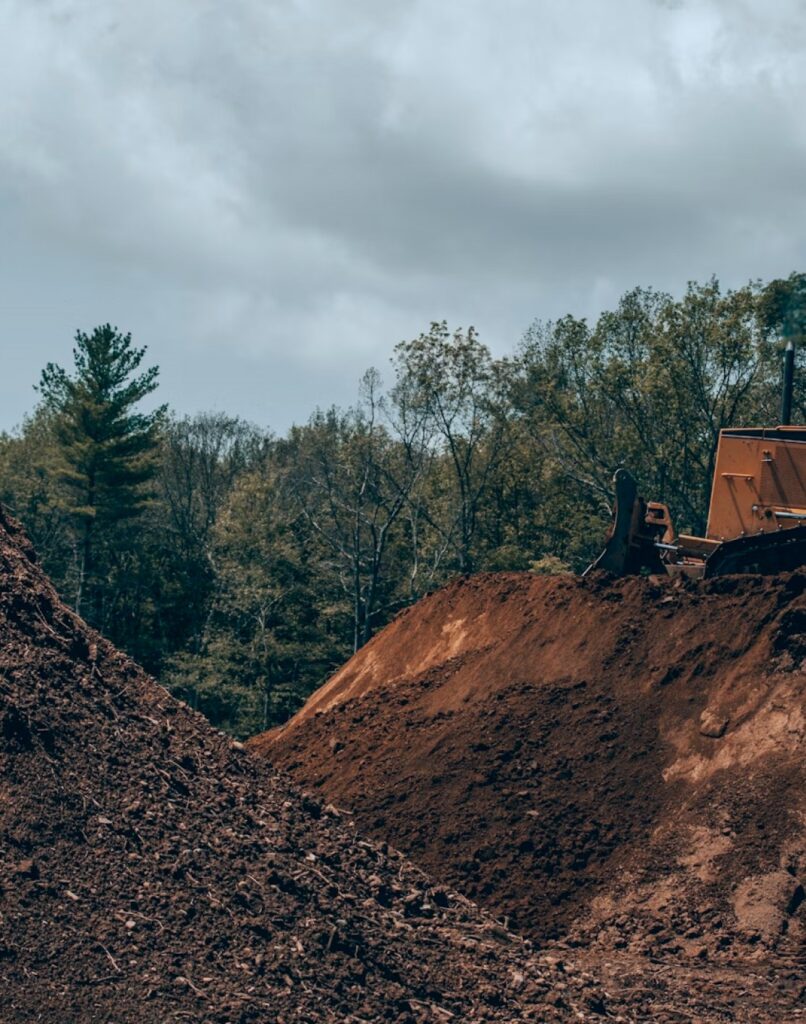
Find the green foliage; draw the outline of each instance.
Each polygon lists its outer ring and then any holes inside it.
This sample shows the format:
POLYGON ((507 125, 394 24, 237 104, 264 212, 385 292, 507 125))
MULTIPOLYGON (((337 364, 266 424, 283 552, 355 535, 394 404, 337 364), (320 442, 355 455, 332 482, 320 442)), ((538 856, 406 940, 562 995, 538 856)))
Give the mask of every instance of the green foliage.
POLYGON ((571 572, 571 567, 556 556, 552 555, 546 555, 541 558, 533 561, 529 564, 529 571, 538 575, 562 575, 571 572))
MULTIPOLYGON (((140 370, 145 351, 108 325, 77 336, 72 374, 50 363, 41 376, 41 403, 15 435, 0 435, 0 498, 24 521, 52 577, 83 614, 216 724, 242 737, 283 722, 330 673, 402 608, 460 572, 510 570, 552 574, 581 570, 599 551, 611 514, 613 473, 621 464, 632 469, 646 498, 668 502, 679 529, 700 533, 705 525, 717 437, 724 426, 776 423, 780 404, 781 352, 788 337, 799 340, 799 363, 806 352, 806 274, 723 292, 716 280, 690 285, 680 299, 650 289, 634 288, 593 324, 571 316, 531 326, 513 358, 496 360, 473 329, 453 331, 442 321, 394 350, 392 386, 385 391, 376 370, 365 374, 356 405, 319 411, 280 439, 234 417, 211 413, 183 419, 138 410, 157 385, 157 369, 140 370)), ((792 413, 805 421, 803 371, 797 374, 792 413)))
POLYGON ((337 584, 341 597, 351 609, 353 651, 368 641, 380 621, 387 621, 390 611, 401 607, 394 575, 388 569, 410 497, 420 477, 425 456, 424 448, 411 438, 406 445, 393 437, 388 419, 386 403, 378 396, 380 381, 376 371, 369 371, 362 380, 361 399, 357 406, 345 411, 334 408, 316 412, 305 427, 293 428, 283 450, 284 474, 295 509, 300 513, 322 554, 321 565, 337 584))
POLYGON ((147 485, 155 475, 159 427, 164 409, 147 414, 137 410, 138 403, 157 388, 158 367, 136 374, 146 350, 133 348, 130 334, 124 335, 108 324, 98 327, 89 335, 79 330, 75 337, 73 374, 50 362, 42 373, 39 387, 44 412, 50 416, 56 443, 55 476, 65 486, 61 493, 65 511, 79 534, 75 605, 93 624, 104 627, 112 620, 119 589, 114 583, 133 579, 137 574, 136 533, 129 524, 125 531, 115 528, 141 517, 153 495, 147 485))
POLYGON ((43 370, 39 386, 44 409, 51 414, 61 457, 59 473, 71 492, 70 512, 79 519, 113 523, 141 515, 150 494, 143 486, 154 476, 156 466, 157 430, 164 409, 147 414, 136 410, 137 404, 157 388, 158 367, 152 367, 135 376, 146 350, 133 348, 130 334, 123 335, 109 324, 94 328, 91 335, 78 331, 75 338, 73 375, 51 362, 43 370))
POLYGON ((475 549, 479 516, 492 476, 503 456, 507 439, 505 406, 503 401, 504 365, 494 362, 488 349, 480 341, 474 328, 450 333, 445 321, 432 323, 430 330, 413 341, 400 343, 395 350, 396 383, 391 398, 400 411, 399 421, 420 419, 424 443, 433 445, 445 472, 443 481, 450 489, 443 492, 443 506, 437 515, 427 516, 426 521, 436 536, 439 560, 449 551, 453 553, 458 571, 471 572, 476 566, 475 549))
POLYGON ((775 422, 780 374, 780 345, 773 331, 766 291, 756 284, 723 294, 714 279, 705 285, 690 285, 681 301, 643 288, 626 294, 615 311, 602 314, 594 328, 570 318, 548 325, 536 324, 527 334, 519 356, 520 378, 515 387, 515 402, 532 437, 543 446, 554 462, 555 470, 588 515, 605 522, 611 515, 611 478, 618 465, 630 466, 646 493, 671 505, 681 527, 700 534, 704 529, 719 430, 736 423, 775 422))
POLYGON ((73 560, 72 537, 63 512, 65 498, 56 480, 56 470, 59 458, 58 444, 55 433, 53 415, 40 406, 33 414, 25 419, 18 435, 0 434, 0 499, 25 525, 36 546, 39 555, 58 579, 64 579, 70 572, 73 560))
POLYGON ((169 686, 218 723, 243 736, 285 720, 350 652, 348 609, 331 574, 326 571, 316 537, 297 508, 282 472, 274 465, 243 477, 236 485, 214 529, 213 556, 217 572, 217 589, 201 643, 195 652, 181 652, 169 662, 165 678, 169 686))

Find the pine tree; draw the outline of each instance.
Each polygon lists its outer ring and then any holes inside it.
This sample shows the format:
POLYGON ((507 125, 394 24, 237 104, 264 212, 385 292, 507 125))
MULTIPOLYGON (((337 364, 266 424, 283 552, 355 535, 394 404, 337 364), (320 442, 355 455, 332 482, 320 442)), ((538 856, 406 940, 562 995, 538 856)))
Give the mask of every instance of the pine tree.
POLYGON ((155 473, 159 426, 165 411, 164 406, 148 414, 135 410, 138 403, 157 388, 158 366, 137 373, 147 349, 133 347, 131 334, 123 334, 107 323, 94 329, 90 335, 78 330, 75 337, 73 374, 50 362, 42 372, 39 388, 45 408, 53 414, 59 450, 58 474, 65 484, 66 508, 77 529, 77 578, 75 590, 75 608, 98 626, 100 595, 105 574, 97 556, 98 544, 116 524, 137 519, 147 506, 151 494, 148 485, 155 473))

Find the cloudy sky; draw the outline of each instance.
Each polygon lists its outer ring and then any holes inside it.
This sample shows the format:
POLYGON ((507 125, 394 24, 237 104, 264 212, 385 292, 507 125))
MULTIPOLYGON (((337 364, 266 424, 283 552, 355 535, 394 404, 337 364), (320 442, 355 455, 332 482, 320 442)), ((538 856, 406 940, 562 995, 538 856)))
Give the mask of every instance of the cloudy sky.
POLYGON ((0 428, 11 428, 36 400, 32 387, 48 359, 69 365, 73 332, 108 321, 130 331, 162 368, 160 397, 182 412, 221 408, 281 430, 319 405, 352 402, 361 370, 373 364, 384 370, 395 342, 419 334, 433 318, 476 327, 496 353, 510 352, 531 320, 573 313, 592 317, 637 283, 679 292, 687 281, 716 275, 729 286, 806 269, 806 2, 798 0, 426 0, 0 0, 0 428))

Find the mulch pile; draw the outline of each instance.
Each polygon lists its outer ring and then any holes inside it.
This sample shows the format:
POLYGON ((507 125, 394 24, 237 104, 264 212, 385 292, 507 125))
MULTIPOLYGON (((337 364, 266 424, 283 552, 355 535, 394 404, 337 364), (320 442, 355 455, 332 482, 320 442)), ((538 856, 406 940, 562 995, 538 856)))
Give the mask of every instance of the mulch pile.
POLYGON ((400 848, 434 877, 473 898, 534 940, 562 939, 577 949, 674 964, 677 971, 748 963, 764 964, 786 994, 769 1020, 790 1020, 804 1005, 806 912, 806 672, 806 573, 773 577, 743 576, 700 581, 661 578, 541 577, 525 574, 480 575, 454 583, 404 612, 333 677, 285 728, 252 741, 251 747, 325 799, 354 812, 359 828, 400 848))
POLYGON ((37 565, 34 554, 16 524, 0 516, 0 1021, 81 1024, 143 1022, 350 1022, 632 1020, 645 1019, 658 993, 632 998, 628 1009, 567 955, 540 953, 445 885, 434 883, 393 849, 360 839, 341 811, 303 794, 167 693, 66 609, 37 565))

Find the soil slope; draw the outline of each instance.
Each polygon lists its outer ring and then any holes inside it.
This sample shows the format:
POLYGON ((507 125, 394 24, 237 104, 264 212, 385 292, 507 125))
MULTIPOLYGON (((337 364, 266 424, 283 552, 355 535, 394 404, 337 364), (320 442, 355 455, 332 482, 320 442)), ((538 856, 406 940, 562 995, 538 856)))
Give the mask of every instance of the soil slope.
POLYGON ((0 515, 0 1021, 114 1024, 172 1022, 290 1022, 600 1020, 605 1012, 624 1020, 646 1019, 647 1007, 660 1005, 658 993, 630 997, 630 1009, 607 996, 589 974, 566 962, 540 955, 466 900, 429 879, 392 849, 361 840, 339 813, 300 793, 165 692, 60 604, 17 526, 0 515))
POLYGON ((804 770, 806 614, 804 573, 775 578, 731 577, 708 581, 485 575, 456 582, 403 613, 338 672, 284 729, 253 741, 253 748, 334 803, 354 812, 361 828, 400 847, 436 877, 486 905, 533 939, 561 936, 589 948, 623 949, 654 958, 703 961, 776 957, 783 970, 803 978, 804 913, 802 880, 806 880, 806 774, 804 770))

